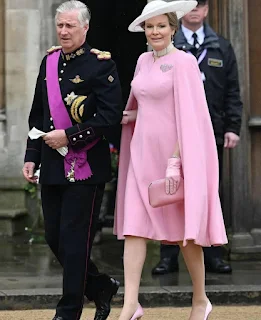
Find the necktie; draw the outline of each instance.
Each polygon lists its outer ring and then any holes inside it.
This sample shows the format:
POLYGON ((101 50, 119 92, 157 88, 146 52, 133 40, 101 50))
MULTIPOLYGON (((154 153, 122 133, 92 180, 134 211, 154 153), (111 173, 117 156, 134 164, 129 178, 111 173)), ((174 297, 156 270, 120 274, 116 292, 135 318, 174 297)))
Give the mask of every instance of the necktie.
POLYGON ((194 32, 192 36, 194 40, 193 44, 194 48, 190 51, 194 54, 192 55, 195 55, 196 57, 197 51, 200 45, 199 44, 197 38, 197 34, 195 33, 194 32))
POLYGON ((194 40, 193 45, 197 50, 199 48, 199 44, 197 39, 198 37, 196 33, 192 33, 194 34, 192 36, 194 40))

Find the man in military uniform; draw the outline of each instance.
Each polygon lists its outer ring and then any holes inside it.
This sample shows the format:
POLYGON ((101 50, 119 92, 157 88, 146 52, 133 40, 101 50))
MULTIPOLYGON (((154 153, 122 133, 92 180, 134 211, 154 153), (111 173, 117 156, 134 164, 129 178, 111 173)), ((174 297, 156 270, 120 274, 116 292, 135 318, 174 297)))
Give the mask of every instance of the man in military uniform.
POLYGON ((95 320, 106 320, 109 314, 111 300, 118 290, 119 282, 104 274, 100 274, 97 268, 90 259, 91 249, 105 184, 111 177, 110 153, 108 143, 105 137, 107 132, 121 121, 122 113, 120 84, 115 64, 110 58, 110 53, 90 48, 86 41, 86 36, 89 26, 90 14, 86 5, 79 1, 65 1, 57 9, 55 20, 60 47, 52 47, 42 61, 37 81, 32 107, 29 118, 29 129, 35 128, 41 131, 43 136, 37 139, 31 134, 28 139, 23 174, 27 181, 36 183, 35 171, 40 167, 40 178, 42 203, 45 226, 46 241, 63 267, 63 294, 57 306, 54 320, 77 320, 81 318, 84 296, 96 303, 96 309, 95 320))
MULTIPOLYGON (((208 24, 204 21, 208 14, 208 0, 198 0, 198 6, 182 18, 182 23, 179 30, 174 38, 175 47, 194 55, 197 58, 203 81, 209 110, 215 135, 219 160, 220 179, 222 174, 224 148, 229 149, 235 148, 239 141, 242 112, 242 103, 240 97, 240 92, 236 59, 233 48, 228 40, 215 33, 208 24)), ((157 265, 152 269, 152 273, 156 275, 177 271, 179 267, 178 264, 179 246, 161 245, 161 259, 157 265)), ((207 271, 215 273, 232 273, 231 265, 222 260, 222 253, 220 247, 204 248, 205 266, 207 271)))

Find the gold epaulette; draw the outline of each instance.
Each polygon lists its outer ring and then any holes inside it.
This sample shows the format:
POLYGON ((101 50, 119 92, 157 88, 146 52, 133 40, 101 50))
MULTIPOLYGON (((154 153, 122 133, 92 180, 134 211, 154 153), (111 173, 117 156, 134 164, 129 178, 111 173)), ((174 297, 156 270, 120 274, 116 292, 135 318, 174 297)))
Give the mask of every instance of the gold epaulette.
POLYGON ((61 49, 63 47, 61 46, 53 46, 47 50, 48 55, 49 54, 61 49))
POLYGON ((107 51, 101 51, 97 49, 94 49, 94 48, 90 50, 90 52, 96 54, 96 55, 99 61, 100 60, 107 60, 111 59, 111 53, 107 51))

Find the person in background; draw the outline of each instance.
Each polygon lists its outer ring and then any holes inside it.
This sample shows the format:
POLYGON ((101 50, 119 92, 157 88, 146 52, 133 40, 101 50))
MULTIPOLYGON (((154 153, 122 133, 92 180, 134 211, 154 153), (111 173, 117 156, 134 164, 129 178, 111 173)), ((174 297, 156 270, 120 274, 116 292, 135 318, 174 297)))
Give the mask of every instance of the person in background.
MULTIPOLYGON (((229 41, 221 36, 217 35, 205 21, 209 8, 207 0, 199 0, 196 8, 182 18, 180 28, 174 38, 174 43, 175 47, 195 56, 198 62, 206 95, 208 107, 214 131, 218 153, 219 163, 219 175, 221 183, 223 161, 223 153, 224 149, 232 149, 236 147, 239 142, 242 112, 242 103, 240 97, 240 93, 237 63, 234 51, 229 41)), ((161 258, 159 262, 152 270, 152 274, 157 275, 178 271, 179 267, 178 263, 179 247, 161 244, 160 253, 161 258)), ((206 247, 204 250, 204 258, 207 271, 217 273, 231 273, 232 269, 230 265, 222 260, 222 252, 221 247, 206 247)))

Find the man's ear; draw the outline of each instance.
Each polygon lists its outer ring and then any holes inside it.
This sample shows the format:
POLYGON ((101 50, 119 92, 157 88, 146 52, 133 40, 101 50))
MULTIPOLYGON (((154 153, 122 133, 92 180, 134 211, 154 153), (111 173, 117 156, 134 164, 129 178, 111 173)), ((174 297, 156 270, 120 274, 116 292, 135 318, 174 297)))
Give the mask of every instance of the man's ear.
POLYGON ((86 35, 89 29, 89 24, 87 24, 84 26, 85 32, 86 35))
POLYGON ((208 14, 209 10, 209 6, 207 3, 206 5, 205 8, 206 6, 205 11, 205 16, 204 14, 205 18, 206 18, 208 14))

